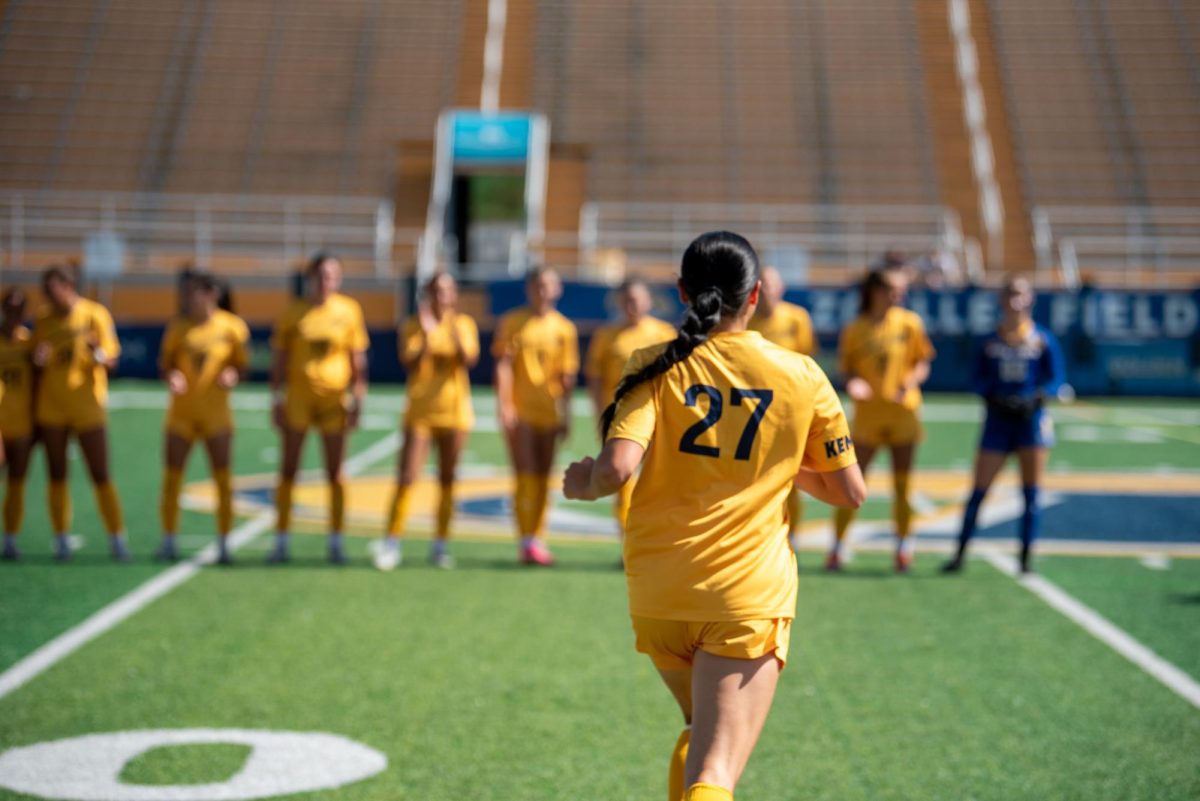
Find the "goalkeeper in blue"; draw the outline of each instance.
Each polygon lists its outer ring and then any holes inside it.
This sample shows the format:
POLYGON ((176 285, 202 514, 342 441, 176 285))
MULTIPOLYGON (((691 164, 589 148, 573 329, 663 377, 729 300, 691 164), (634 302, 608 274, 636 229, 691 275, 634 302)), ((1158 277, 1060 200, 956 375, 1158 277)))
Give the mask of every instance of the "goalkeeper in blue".
POLYGON ((1020 567, 1023 574, 1031 571, 1031 552, 1040 525, 1039 486, 1054 439, 1052 420, 1044 407, 1046 400, 1067 391, 1061 347, 1052 333, 1032 321, 1034 294, 1029 281, 1018 276, 1005 283, 1000 296, 1002 319, 997 331, 985 338, 975 355, 973 386, 986 402, 986 417, 975 463, 974 484, 965 509, 956 555, 943 566, 943 572, 952 573, 962 570, 967 548, 975 530, 978 514, 987 491, 1011 454, 1017 454, 1025 503, 1020 522, 1021 547, 1020 567))

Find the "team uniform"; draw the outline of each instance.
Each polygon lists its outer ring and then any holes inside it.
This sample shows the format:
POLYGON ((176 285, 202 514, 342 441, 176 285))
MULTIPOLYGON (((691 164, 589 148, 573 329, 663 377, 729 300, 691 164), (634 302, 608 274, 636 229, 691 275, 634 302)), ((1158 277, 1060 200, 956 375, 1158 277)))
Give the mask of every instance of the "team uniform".
MULTIPOLYGON (((493 354, 496 359, 510 358, 512 366, 512 400, 518 421, 543 432, 553 431, 565 423, 561 415, 570 413, 564 393, 564 379, 575 376, 579 369, 578 337, 575 325, 555 309, 540 316, 527 307, 511 311, 500 319, 493 344, 493 354)), ((549 475, 517 472, 513 501, 515 522, 519 534, 526 539, 541 535, 544 529, 549 492, 549 475)))
MULTIPOLYGON (((367 351, 369 341, 361 306, 351 298, 336 292, 319 305, 307 299, 296 299, 289 305, 275 327, 270 341, 272 350, 286 354, 286 383, 284 393, 284 417, 288 428, 301 433, 314 426, 321 434, 336 434, 346 431, 351 400, 349 394, 353 373, 353 354, 367 351)), ((293 482, 282 478, 276 488, 277 530, 282 538, 290 527, 293 482)), ((339 537, 344 522, 345 484, 339 479, 330 484, 330 531, 339 537)))
POLYGON ((474 426, 474 415, 471 401, 468 371, 454 343, 455 332, 468 360, 474 360, 479 354, 478 329, 472 317, 461 313, 445 314, 435 327, 426 334, 416 319, 409 320, 399 337, 398 347, 403 364, 410 364, 417 353, 422 353, 419 363, 410 370, 407 381, 408 404, 404 416, 404 427, 427 431, 468 431, 474 426))
POLYGON ((843 330, 839 344, 839 364, 844 376, 859 376, 871 386, 872 397, 866 401, 856 402, 852 429, 855 440, 861 444, 876 446, 913 444, 923 439, 924 432, 918 414, 922 399, 921 391, 917 386, 910 387, 900 399, 896 398, 901 385, 919 362, 932 360, 936 354, 918 314, 893 306, 877 325, 865 316, 860 316, 843 330))
MULTIPOLYGON (((40 370, 35 409, 35 421, 39 426, 68 429, 77 435, 104 428, 107 423, 108 374, 104 361, 120 356, 120 346, 111 315, 102 305, 80 296, 64 316, 47 308, 35 322, 31 342, 34 351, 44 344, 50 348, 48 360, 40 370)), ((110 480, 95 487, 96 500, 110 537, 116 537, 123 532, 123 518, 119 499, 110 480)), ((71 523, 70 500, 65 482, 51 481, 47 491, 51 520, 56 535, 65 535, 71 523)))
MULTIPOLYGON (((758 332, 771 343, 803 355, 813 356, 818 350, 810 315, 803 307, 780 300, 768 316, 756 314, 749 321, 748 328, 758 332)), ((803 505, 800 491, 793 487, 786 501, 789 525, 789 534, 794 548, 798 548, 802 517, 803 505)))
MULTIPOLYGON (((11 336, 0 332, 0 437, 5 441, 22 440, 31 437, 33 428, 33 391, 32 338, 28 328, 21 326, 16 328, 11 336)), ((4 535, 15 536, 22 526, 24 514, 24 479, 16 480, 10 469, 7 473, 3 517, 4 535)))
MULTIPOLYGON (((645 316, 634 326, 618 324, 600 327, 593 335, 585 362, 585 371, 589 379, 598 382, 604 403, 611 402, 630 356, 639 349, 671 340, 676 337, 676 329, 669 324, 656 318, 645 316)), ((635 481, 631 479, 617 493, 614 500, 614 514, 619 524, 623 529, 635 481)))
POLYGON ((233 425, 227 390, 218 383, 218 377, 228 366, 243 371, 248 363, 246 346, 249 339, 249 328, 238 316, 218 309, 206 321, 198 323, 187 317, 176 318, 167 326, 160 350, 160 367, 163 372, 179 370, 187 381, 187 390, 171 397, 165 425, 168 431, 188 441, 205 440, 232 430, 233 425))
POLYGON ((271 338, 271 349, 287 353, 285 415, 289 428, 302 432, 313 426, 325 434, 343 431, 346 426, 348 410, 347 396, 352 376, 351 360, 354 353, 367 351, 369 343, 361 305, 343 294, 332 294, 320 305, 307 300, 293 300, 277 324, 271 338))
POLYGON ((997 332, 987 337, 982 343, 975 357, 973 383, 975 391, 987 402, 987 412, 979 449, 1007 453, 1030 447, 1052 447, 1054 443, 1052 420, 1043 406, 1043 399, 1055 393, 1065 382, 1064 360, 1058 341, 1048 330, 1029 321, 1009 339, 997 332))
MULTIPOLYGON (((165 430, 189 443, 199 440, 205 441, 232 432, 233 422, 227 390, 218 381, 220 374, 230 366, 242 372, 248 365, 247 347, 250 331, 242 319, 219 308, 205 321, 197 322, 188 317, 173 319, 165 331, 160 350, 160 368, 163 374, 177 369, 186 379, 186 391, 171 395, 165 430)), ((176 532, 179 520, 179 499, 183 478, 182 470, 167 465, 164 470, 160 515, 163 533, 170 537, 176 532)), ((216 520, 218 534, 224 538, 231 530, 233 517, 231 476, 228 468, 215 468, 212 478, 217 489, 218 505, 216 520)))
MULTIPOLYGON (((472 362, 477 358, 480 346, 477 327, 472 317, 461 313, 448 313, 426 334, 417 319, 410 319, 398 337, 398 350, 403 364, 410 365, 406 388, 408 399, 403 421, 404 428, 427 436, 470 431, 474 424, 468 370, 465 362, 472 362), (461 356, 455 342, 455 335, 462 348, 461 356)), ((453 487, 442 484, 437 507, 435 557, 445 559, 445 542, 448 538, 453 511, 453 487)), ((385 535, 396 538, 402 534, 408 510, 408 487, 398 482, 389 505, 385 535)))
POLYGON ((573 323, 555 309, 541 316, 526 307, 508 312, 500 319, 493 344, 493 356, 497 359, 511 357, 513 374, 513 401, 518 419, 535 428, 551 431, 561 425, 560 406, 563 400, 563 378, 577 373, 579 369, 578 334, 573 323))
MULTIPOLYGON (((784 501, 801 466, 824 472, 842 469, 857 462, 845 417, 833 387, 813 360, 768 343, 755 331, 716 333, 665 374, 634 387, 619 403, 608 437, 632 440, 647 448, 640 480, 634 490, 624 542, 624 560, 637 650, 648 654, 661 670, 690 666, 697 648, 721 656, 752 659, 771 653, 785 663, 796 600, 798 566, 787 539, 784 501)), ((626 370, 633 373, 654 359, 664 346, 638 350, 626 370)))

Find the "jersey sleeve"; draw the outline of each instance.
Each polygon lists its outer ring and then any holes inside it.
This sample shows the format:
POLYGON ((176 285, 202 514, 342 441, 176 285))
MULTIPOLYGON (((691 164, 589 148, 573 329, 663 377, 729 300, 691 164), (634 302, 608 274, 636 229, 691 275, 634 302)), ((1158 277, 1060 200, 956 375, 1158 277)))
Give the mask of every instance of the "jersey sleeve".
POLYGON ((245 370, 249 363, 248 346, 250 334, 247 324, 240 318, 234 317, 231 321, 231 348, 229 360, 230 365, 239 370, 245 370))
POLYGON ((96 305, 93 315, 93 325, 95 329, 96 345, 102 350, 108 359, 115 359, 120 355, 121 349, 114 322, 112 317, 108 310, 102 306, 96 305))
POLYGON ((496 328, 492 344, 492 355, 497 360, 512 356, 512 340, 515 323, 511 312, 501 317, 496 328))
MULTIPOLYGON (((642 382, 624 395, 617 404, 613 421, 608 433, 608 439, 628 439, 647 448, 652 439, 657 421, 658 409, 653 380, 642 382)), ((622 377, 638 372, 661 352, 662 347, 652 347, 637 351, 631 356, 624 370, 622 377)))
POLYGON ((424 333, 417 319, 409 319, 398 332, 397 343, 400 360, 402 364, 407 365, 414 360, 423 347, 424 333))
POLYGON ((923 361, 932 361, 937 354, 927 334, 924 324, 919 316, 913 312, 911 319, 911 333, 909 339, 910 354, 910 364, 916 364, 923 361))
POLYGON ((817 377, 813 393, 813 414, 805 447, 803 466, 819 472, 830 472, 842 469, 857 463, 857 459, 845 414, 839 399, 828 378, 816 367, 817 377))
POLYGON ((363 353, 369 349, 369 337, 361 305, 354 301, 352 301, 354 311, 352 325, 349 333, 348 348, 355 353, 363 353))
POLYGON ((468 361, 473 361, 478 358, 480 349, 478 330, 474 320, 468 315, 460 314, 456 319, 457 332, 464 354, 468 361))
POLYGON ((575 325, 563 318, 564 353, 562 366, 564 377, 573 377, 577 375, 580 369, 580 360, 578 334, 575 325))
POLYGON ((175 359, 179 344, 178 328, 172 320, 166 327, 161 342, 158 362, 160 371, 164 373, 171 369, 175 363, 175 359))

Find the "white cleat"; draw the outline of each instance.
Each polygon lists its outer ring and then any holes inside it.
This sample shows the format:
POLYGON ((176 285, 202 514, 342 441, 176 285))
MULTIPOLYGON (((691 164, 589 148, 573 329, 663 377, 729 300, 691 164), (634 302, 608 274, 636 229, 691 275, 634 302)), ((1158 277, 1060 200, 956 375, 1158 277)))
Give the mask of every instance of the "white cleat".
POLYGON ((444 552, 440 553, 431 554, 430 559, 430 563, 435 567, 444 570, 453 570, 456 566, 456 559, 449 553, 444 552))
POLYGON ((382 544, 374 550, 373 561, 375 567, 382 572, 389 572, 397 568, 402 563, 402 555, 400 549, 386 544, 382 544))

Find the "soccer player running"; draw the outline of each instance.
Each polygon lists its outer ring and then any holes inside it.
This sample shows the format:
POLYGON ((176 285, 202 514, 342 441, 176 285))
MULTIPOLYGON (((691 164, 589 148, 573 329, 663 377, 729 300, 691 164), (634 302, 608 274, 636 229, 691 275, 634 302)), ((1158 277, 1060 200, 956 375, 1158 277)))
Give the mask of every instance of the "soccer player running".
POLYGON ((478 327, 469 315, 457 312, 457 284, 452 276, 438 272, 425 285, 416 317, 409 320, 397 340, 400 358, 407 371, 408 404, 403 421, 404 440, 398 459, 398 479, 389 507, 383 543, 375 555, 375 566, 381 570, 392 570, 402 561, 401 540, 408 511, 410 490, 424 464, 431 442, 437 446, 439 463, 439 491, 435 534, 430 553, 431 564, 444 569, 454 568, 455 561, 447 549, 454 506, 455 474, 459 457, 474 422, 468 371, 479 359, 478 327))
POLYGON ((555 560, 543 541, 551 471, 559 442, 568 436, 571 414, 570 403, 579 368, 577 327, 554 308, 562 293, 561 279, 555 271, 538 267, 527 274, 525 286, 528 305, 506 313, 499 322, 493 344, 493 354, 496 360, 494 376, 499 418, 516 474, 514 513, 519 536, 519 560, 526 565, 551 566, 555 560))
POLYGON ((760 296, 759 265, 749 242, 735 234, 719 231, 698 237, 684 253, 678 289, 687 309, 675 340, 635 352, 600 424, 605 443, 599 456, 571 464, 564 477, 565 496, 589 501, 617 492, 643 466, 632 500, 624 545, 630 609, 638 652, 647 653, 680 706, 686 725, 673 750, 668 776, 668 801, 721 801, 731 799, 770 709, 780 672, 786 662, 797 589, 796 560, 787 540, 784 502, 793 485, 834 505, 859 506, 866 494, 840 401, 825 375, 811 359, 776 346, 746 328, 760 296))
MULTIPOLYGON (((859 316, 842 330, 839 345, 839 361, 847 393, 856 402, 852 430, 861 468, 865 474, 877 452, 884 447, 890 448, 894 489, 893 512, 897 541, 894 565, 896 572, 909 572, 912 563, 911 530, 910 477, 917 445, 925 434, 918 415, 922 399, 920 386, 927 380, 935 353, 919 315, 901 307, 907 288, 907 279, 901 269, 872 270, 862 282, 859 316)), ((853 509, 839 508, 834 515, 835 540, 824 565, 829 572, 842 570, 842 544, 856 513, 853 509)))
MULTIPOLYGON (((617 296, 622 318, 620 322, 600 327, 594 333, 584 362, 588 388, 598 420, 611 402, 628 360, 636 350, 673 339, 676 333, 673 326, 649 315, 652 300, 649 289, 643 281, 627 280, 618 289, 617 296)), ((623 534, 635 479, 630 479, 614 497, 614 514, 619 530, 623 534)))
POLYGON ((39 374, 35 417, 45 449, 49 476, 48 498, 57 559, 64 561, 72 556, 68 534, 71 523, 71 507, 68 489, 68 442, 73 434, 77 439, 93 483, 97 505, 108 534, 111 554, 117 561, 130 561, 120 500, 110 476, 106 413, 108 373, 117 366, 120 348, 111 314, 101 305, 78 295, 75 272, 53 265, 42 274, 42 288, 48 304, 35 322, 31 339, 33 364, 39 374))
POLYGON ((989 488, 1011 454, 1017 453, 1025 505, 1020 522, 1020 570, 1026 573, 1031 571, 1031 552, 1040 525, 1039 486, 1054 441, 1052 421, 1044 407, 1046 398, 1055 396, 1065 385, 1064 361, 1059 343, 1051 332, 1031 320, 1035 294, 1027 278, 1017 277, 1008 280, 1001 292, 1002 319, 997 331, 987 337, 975 355, 973 375, 974 390, 986 401, 986 417, 976 457, 973 488, 966 506, 956 554, 943 567, 944 573, 962 570, 968 545, 975 530, 978 512, 989 488))
MULTIPOLYGON (((786 288, 778 271, 771 266, 762 269, 760 301, 755 314, 747 325, 749 329, 758 332, 767 340, 786 349, 805 355, 814 356, 817 350, 811 317, 805 308, 782 300, 786 288)), ((786 504, 788 514, 789 540, 794 550, 798 549, 802 518, 802 500, 800 491, 794 487, 788 496, 786 504)))
POLYGON ((305 270, 305 295, 292 301, 277 323, 270 340, 273 353, 270 380, 273 396, 273 423, 281 431, 283 443, 280 476, 276 492, 277 530, 274 546, 267 559, 271 563, 288 562, 293 490, 307 431, 314 427, 320 432, 325 472, 329 487, 328 561, 344 565, 343 532, 345 509, 345 487, 342 469, 348 432, 357 426, 367 385, 366 356, 369 340, 360 303, 340 293, 342 269, 339 259, 323 253, 312 257, 305 270))
POLYGON ((7 461, 6 487, 3 508, 3 547, 0 551, 0 559, 13 562, 21 558, 17 542, 24 518, 24 486, 33 445, 34 396, 31 334, 25 323, 27 300, 25 292, 17 286, 6 290, 0 300, 0 467, 7 461))
POLYGON ((162 542, 157 556, 171 562, 178 558, 176 538, 180 516, 179 500, 187 457, 194 442, 203 441, 217 492, 218 564, 233 563, 226 541, 233 522, 232 491, 230 468, 233 422, 229 404, 229 391, 239 383, 247 367, 248 326, 237 316, 217 307, 222 285, 210 274, 193 272, 184 285, 184 313, 169 322, 160 347, 160 369, 171 396, 165 423, 164 469, 160 509, 162 542))

